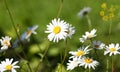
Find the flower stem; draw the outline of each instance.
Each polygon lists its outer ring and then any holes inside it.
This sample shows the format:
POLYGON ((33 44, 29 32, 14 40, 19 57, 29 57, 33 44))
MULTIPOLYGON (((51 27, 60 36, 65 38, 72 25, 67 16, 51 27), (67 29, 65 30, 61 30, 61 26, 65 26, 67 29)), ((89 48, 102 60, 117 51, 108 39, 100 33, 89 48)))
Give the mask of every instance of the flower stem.
MULTIPOLYGON (((110 23, 109 26, 109 43, 111 40, 111 33, 112 23, 110 23)), ((111 21, 110 20, 110 22, 111 22, 111 21)))
POLYGON ((108 72, 109 65, 109 61, 107 57, 106 64, 107 64, 106 68, 106 72, 108 72))
POLYGON ((60 6, 58 10, 57 18, 58 18, 61 12, 63 5, 63 0, 59 0, 61 1, 60 6))
POLYGON ((90 68, 89 67, 88 72, 91 72, 90 68))
POLYGON ((63 64, 67 55, 67 54, 68 42, 66 38, 66 45, 64 57, 61 64, 63 64))
POLYGON ((32 71, 31 67, 29 63, 27 63, 28 69, 29 67, 30 72, 32 72, 32 71))
MULTIPOLYGON (((21 55, 14 51, 14 52, 20 59, 27 60, 27 58, 25 54, 23 53, 25 57, 24 59, 21 55)), ((29 63, 27 61, 27 65, 30 71, 31 72, 32 72, 32 70, 29 63)))
MULTIPOLYGON (((22 46, 23 46, 22 42, 21 42, 18 32, 17 34, 17 29, 15 25, 13 17, 8 5, 6 0, 4 0, 5 5, 9 15, 12 23, 12 26, 16 34, 18 39, 22 46)), ((32 70, 29 63, 27 63, 28 66, 30 70, 30 72, 32 72, 32 70)), ((23 52, 25 56, 25 52, 23 50, 23 52)), ((27 59, 26 55, 25 58, 27 59)))
POLYGON ((114 72, 114 59, 112 55, 112 72, 114 72))
POLYGON ((17 32, 17 28, 15 26, 14 20, 12 16, 12 14, 9 8, 6 0, 4 0, 5 5, 9 15, 12 23, 12 25, 18 38, 20 42, 20 38, 18 33, 17 32))
POLYGON ((86 15, 86 16, 88 23, 89 30, 91 30, 92 26, 91 21, 88 15, 86 15))
POLYGON ((61 71, 59 72, 62 72, 62 66, 65 61, 67 55, 68 47, 68 40, 66 38, 66 46, 64 56, 61 63, 61 71))
POLYGON ((39 72, 38 69, 39 71, 39 67, 45 56, 46 55, 50 45, 50 42, 49 42, 47 47, 46 48, 46 49, 42 57, 37 66, 35 70, 35 72, 39 72))

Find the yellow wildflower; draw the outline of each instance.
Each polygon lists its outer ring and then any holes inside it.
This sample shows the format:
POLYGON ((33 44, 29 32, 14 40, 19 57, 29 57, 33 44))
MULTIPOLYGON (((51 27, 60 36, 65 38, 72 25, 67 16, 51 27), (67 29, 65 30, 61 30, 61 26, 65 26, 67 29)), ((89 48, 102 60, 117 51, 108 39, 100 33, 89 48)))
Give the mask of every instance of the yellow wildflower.
POLYGON ((107 4, 105 3, 104 3, 100 6, 104 9, 108 8, 107 7, 107 4))
POLYGON ((105 12, 104 11, 100 11, 100 16, 104 16, 105 14, 105 12))
POLYGON ((103 16, 103 18, 101 18, 105 21, 109 21, 108 20, 109 17, 107 16, 103 16))
POLYGON ((115 16, 114 13, 110 13, 109 16, 110 20, 111 19, 115 16))
POLYGON ((115 11, 115 7, 113 6, 112 5, 109 9, 110 12, 114 12, 115 11))

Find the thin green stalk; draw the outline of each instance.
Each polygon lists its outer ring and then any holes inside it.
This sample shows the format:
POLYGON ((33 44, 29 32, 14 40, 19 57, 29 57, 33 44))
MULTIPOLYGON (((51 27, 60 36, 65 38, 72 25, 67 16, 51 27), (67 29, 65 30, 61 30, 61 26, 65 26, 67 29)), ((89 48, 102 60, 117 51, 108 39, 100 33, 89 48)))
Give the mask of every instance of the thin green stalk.
MULTIPOLYGON (((60 50, 60 60, 62 64, 63 56, 62 58, 63 54, 61 48, 62 45, 61 44, 59 48, 60 50)), ((58 68, 58 72, 61 72, 62 68, 62 65, 58 68)))
POLYGON ((20 39, 19 34, 17 32, 17 28, 15 26, 14 20, 12 16, 12 14, 10 10, 6 0, 4 0, 5 5, 10 17, 12 24, 12 25, 17 36, 20 42, 21 42, 20 39))
POLYGON ((67 39, 65 40, 66 46, 64 52, 65 52, 63 58, 62 57, 62 51, 61 54, 61 68, 60 66, 61 69, 58 70, 58 72, 62 72, 62 67, 63 64, 66 58, 68 49, 68 43, 67 39))
POLYGON ((61 4, 60 2, 60 6, 58 10, 57 17, 58 18, 62 10, 63 4, 63 0, 60 0, 61 4))
POLYGON ((114 72, 114 57, 112 55, 112 72, 114 72))
POLYGON ((64 56, 61 63, 61 71, 59 72, 62 72, 62 66, 65 61, 67 55, 68 47, 68 40, 66 38, 66 42, 65 40, 66 44, 64 56))
MULTIPOLYGON (((12 16, 12 14, 10 10, 6 0, 4 0, 5 5, 9 15, 12 23, 12 27, 13 27, 18 39, 22 46, 23 46, 22 42, 21 42, 18 32, 17 34, 17 29, 15 25, 14 20, 12 16)), ((30 72, 32 72, 32 70, 29 64, 30 63, 27 64, 30 70, 30 72)), ((23 50, 24 56, 25 54, 23 50)))
POLYGON ((88 23, 89 30, 91 30, 92 26, 91 21, 88 15, 86 15, 86 16, 88 23))
POLYGON ((30 72, 32 72, 32 71, 31 67, 29 63, 27 63, 28 69, 29 67, 30 72))
POLYGON ((107 67, 106 65, 106 72, 108 72, 109 66, 109 61, 107 57, 106 63, 107 67))
POLYGON ((37 66, 35 70, 35 72, 39 72, 38 69, 39 71, 39 67, 45 56, 46 55, 50 45, 50 42, 49 42, 47 47, 46 48, 46 49, 42 57, 37 66))
POLYGON ((91 72, 91 69, 89 67, 88 72, 91 72))
POLYGON ((112 23, 110 23, 109 26, 109 43, 111 40, 111 33, 112 23))
MULTIPOLYGON (((27 60, 25 59, 26 57, 25 55, 25 58, 24 58, 19 54, 14 51, 14 52, 20 59, 27 60)), ((32 72, 32 70, 29 63, 27 63, 28 69, 29 67, 30 72, 32 72)))
POLYGON ((85 72, 87 72, 87 69, 85 69, 85 72))
POLYGON ((66 41, 66 45, 64 57, 61 64, 63 64, 65 60, 67 55, 68 43, 67 38, 66 41))

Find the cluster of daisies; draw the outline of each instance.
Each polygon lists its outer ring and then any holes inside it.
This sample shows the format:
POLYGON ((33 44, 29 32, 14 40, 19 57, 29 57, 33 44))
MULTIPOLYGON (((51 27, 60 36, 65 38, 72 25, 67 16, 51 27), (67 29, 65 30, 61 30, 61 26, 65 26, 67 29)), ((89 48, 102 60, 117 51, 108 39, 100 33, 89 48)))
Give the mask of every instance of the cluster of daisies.
MULTIPOLYGON (((1 61, 1 63, 0 63, 0 72, 4 72, 4 71, 11 71, 11 72, 16 72, 15 68, 21 68, 20 67, 16 65, 18 63, 18 61, 13 62, 13 59, 9 59, 7 58, 5 59, 5 61, 1 61), (12 63, 13 62, 13 63, 12 63)), ((0 39, 1 45, 2 45, 0 52, 2 52, 8 49, 8 48, 11 47, 11 43, 10 43, 11 37, 8 36, 2 37, 2 39, 0 39)))
POLYGON ((0 48, 0 52, 2 52, 6 50, 11 47, 11 48, 15 48, 19 46, 17 45, 19 45, 21 41, 22 44, 27 44, 25 43, 30 41, 31 34, 37 34, 37 32, 35 31, 38 27, 38 25, 35 25, 31 27, 28 27, 28 30, 22 34, 21 35, 19 39, 18 38, 11 44, 10 40, 13 39, 11 37, 7 36, 1 38, 0 41, 2 47, 0 48))
POLYGON ((67 70, 72 70, 77 67, 79 66, 80 68, 81 66, 84 67, 86 69, 87 68, 92 69, 90 68, 95 69, 96 66, 100 64, 97 60, 93 60, 92 58, 88 57, 87 58, 87 54, 89 54, 91 50, 95 49, 95 50, 99 49, 97 50, 105 50, 104 53, 104 55, 109 54, 109 56, 116 55, 116 54, 120 54, 120 47, 118 43, 116 44, 112 43, 108 45, 106 45, 100 41, 92 41, 92 38, 96 37, 96 31, 98 30, 94 29, 89 32, 85 32, 85 35, 81 36, 83 37, 79 39, 81 43, 85 43, 86 40, 90 40, 92 44, 85 47, 85 46, 80 47, 77 51, 70 51, 69 54, 73 55, 69 57, 69 63, 67 63, 67 70))
MULTIPOLYGON (((30 38, 31 34, 37 34, 37 32, 35 31, 38 27, 38 25, 34 25, 34 26, 28 28, 28 30, 21 35, 20 38, 21 39, 16 39, 12 44, 11 40, 12 38, 8 36, 2 37, 0 40, 1 45, 0 52, 1 53, 9 49, 18 47, 18 46, 21 40, 22 44, 24 44, 29 41, 30 41, 30 38), (19 42, 19 40, 20 40, 20 41, 19 42)), ((16 70, 14 69, 19 68, 21 67, 16 65, 18 62, 18 61, 13 62, 13 59, 6 58, 5 61, 1 61, 0 64, 0 72, 4 72, 8 71, 12 72, 16 72, 16 70)))
MULTIPOLYGON (((85 56, 90 53, 91 50, 96 49, 101 50, 105 50, 104 53, 104 55, 109 54, 109 56, 113 56, 111 55, 115 54, 113 55, 120 54, 119 50, 120 50, 119 44, 118 43, 116 44, 112 43, 108 45, 108 46, 103 43, 100 41, 95 41, 97 40, 92 41, 92 39, 93 38, 97 36, 96 33, 97 30, 96 29, 92 29, 89 33, 88 31, 84 33, 86 34, 81 36, 83 37, 79 38, 79 39, 81 43, 85 43, 88 39, 89 40, 91 41, 90 44, 91 45, 85 46, 80 47, 77 51, 70 51, 69 54, 73 55, 69 57, 70 61, 69 59, 69 63, 67 63, 67 70, 72 70, 76 67, 80 66, 84 66, 86 68, 90 68, 88 69, 93 68, 94 70, 96 66, 99 65, 99 62, 96 60, 91 59, 93 58, 87 57, 85 56), (91 44, 92 43, 92 46, 91 44)), ((51 23, 50 22, 48 26, 47 24, 47 31, 46 29, 45 33, 49 33, 48 38, 51 41, 56 42, 60 42, 58 41, 63 39, 64 40, 68 37, 72 38, 71 37, 75 32, 75 28, 71 25, 68 23, 67 23, 59 18, 57 19, 53 19, 51 23)))
POLYGON ((75 31, 74 27, 70 24, 64 21, 65 20, 60 20, 60 18, 56 19, 57 18, 53 19, 51 23, 50 22, 48 26, 47 24, 47 31, 46 29, 45 33, 49 33, 48 38, 49 40, 55 42, 60 42, 58 41, 63 39, 64 41, 67 37, 71 38, 71 37, 75 32, 75 31))

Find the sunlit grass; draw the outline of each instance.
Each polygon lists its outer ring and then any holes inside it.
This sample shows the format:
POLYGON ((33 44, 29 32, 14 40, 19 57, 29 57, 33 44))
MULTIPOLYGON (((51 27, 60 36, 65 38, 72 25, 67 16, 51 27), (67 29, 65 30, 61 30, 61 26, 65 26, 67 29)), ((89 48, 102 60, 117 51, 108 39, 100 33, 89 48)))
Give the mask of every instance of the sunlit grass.
POLYGON ((96 37, 91 40, 99 40, 108 45, 111 43, 120 43, 119 39, 120 33, 119 35, 120 28, 120 24, 119 20, 120 16, 120 12, 119 8, 120 1, 116 0, 111 0, 101 1, 103 0, 98 1, 94 0, 90 1, 86 0, 81 0, 83 1, 77 0, 74 1, 70 0, 53 0, 49 1, 43 0, 30 0, 32 1, 26 0, 6 0, 10 11, 13 18, 10 18, 10 16, 9 12, 6 8, 4 1, 5 0, 0 0, 0 38, 5 36, 9 36, 12 37, 11 42, 12 46, 15 40, 19 38, 18 37, 17 35, 21 36, 23 33, 27 31, 27 28, 36 25, 40 26, 36 29, 37 34, 36 35, 32 34, 30 38, 30 42, 28 39, 27 43, 25 39, 23 42, 23 45, 19 43, 19 46, 15 48, 10 47, 7 51, 0 53, 0 61, 2 61, 6 59, 7 58, 13 58, 17 61, 18 59, 19 63, 20 69, 15 69, 19 72, 84 72, 82 71, 96 72, 100 71, 101 72, 108 71, 108 72, 113 70, 112 65, 114 66, 114 72, 120 71, 119 70, 120 65, 120 61, 118 61, 120 56, 118 55, 112 56, 114 57, 109 57, 109 55, 104 55, 104 50, 98 51, 90 50, 90 54, 86 55, 91 57, 99 62, 99 65, 95 67, 95 71, 94 69, 87 69, 83 67, 77 67, 74 69, 70 71, 67 70, 67 65, 69 58, 72 55, 69 55, 69 51, 76 51, 80 46, 85 45, 83 46, 91 45, 91 41, 87 40, 84 44, 79 41, 79 38, 83 36, 86 31, 89 31, 93 29, 97 29, 96 35, 98 35, 96 37), (60 19, 65 21, 75 27, 75 33, 76 34, 72 35, 71 39, 69 38, 66 40, 61 40, 57 43, 48 40, 47 37, 48 34, 45 33, 46 27, 54 18, 60 18, 60 19), (111 18, 106 21, 100 16, 101 6, 102 3, 106 3, 109 7, 113 6, 116 8, 114 12, 114 17, 111 18), (92 9, 91 10, 86 17, 81 18, 77 15, 81 9, 85 8, 83 7, 89 7, 92 9), (13 24, 11 19, 15 20, 14 21, 15 27, 11 24, 13 24))

